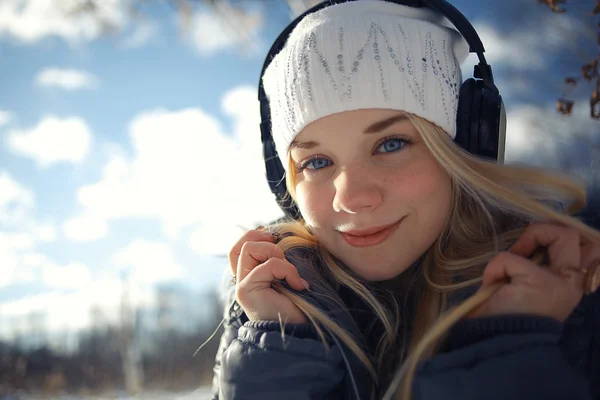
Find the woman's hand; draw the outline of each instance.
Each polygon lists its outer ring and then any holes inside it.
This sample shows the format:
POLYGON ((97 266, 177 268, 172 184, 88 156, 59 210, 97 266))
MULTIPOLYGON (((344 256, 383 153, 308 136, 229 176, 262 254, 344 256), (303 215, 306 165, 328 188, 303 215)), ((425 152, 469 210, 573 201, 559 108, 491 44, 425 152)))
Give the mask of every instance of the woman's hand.
POLYGON ((563 322, 579 303, 585 291, 584 287, 588 273, 593 273, 600 263, 600 246, 582 237, 573 229, 551 224, 537 223, 529 226, 509 251, 500 253, 491 260, 484 271, 482 289, 496 283, 505 282, 489 300, 469 315, 470 318, 482 316, 517 313, 518 314, 530 314, 551 317, 563 322), (546 247, 548 265, 540 266, 528 259, 540 247, 546 247))
POLYGON ((256 230, 252 230, 244 234, 240 240, 234 245, 229 254, 229 262, 231 270, 237 281, 235 293, 236 299, 250 320, 283 321, 289 323, 307 323, 306 316, 288 298, 274 290, 270 284, 275 280, 285 280, 292 289, 299 290, 309 289, 308 283, 300 277, 296 267, 285 259, 283 251, 274 243, 275 239, 272 233, 256 230))

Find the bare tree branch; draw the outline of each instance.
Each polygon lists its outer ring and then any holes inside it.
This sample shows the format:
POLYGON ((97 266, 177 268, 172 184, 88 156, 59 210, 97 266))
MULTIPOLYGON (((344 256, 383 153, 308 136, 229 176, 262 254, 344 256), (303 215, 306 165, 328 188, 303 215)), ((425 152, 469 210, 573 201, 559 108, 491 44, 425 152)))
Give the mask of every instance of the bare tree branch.
MULTIPOLYGON (((581 81, 581 77, 585 81, 596 83, 592 86, 592 92, 590 96, 590 117, 594 119, 600 120, 600 74, 599 69, 600 51, 596 55, 586 59, 581 67, 581 72, 580 77, 569 77, 565 79, 565 89, 562 95, 557 101, 557 111, 564 115, 571 115, 574 107, 574 101, 566 97, 569 92, 581 81)), ((540 3, 549 6, 553 12, 562 14, 567 13, 567 9, 558 6, 566 4, 567 0, 536 0, 540 3)), ((595 16, 600 15, 600 0, 589 0, 591 6, 593 1, 597 2, 594 7, 590 7, 590 15, 595 16)), ((580 57, 585 56, 580 46, 576 44, 575 40, 571 40, 571 49, 580 57)), ((596 34, 597 45, 600 46, 600 29, 596 34)), ((596 28, 600 28, 600 23, 597 23, 596 28)), ((565 30, 564 34, 568 34, 565 30)))

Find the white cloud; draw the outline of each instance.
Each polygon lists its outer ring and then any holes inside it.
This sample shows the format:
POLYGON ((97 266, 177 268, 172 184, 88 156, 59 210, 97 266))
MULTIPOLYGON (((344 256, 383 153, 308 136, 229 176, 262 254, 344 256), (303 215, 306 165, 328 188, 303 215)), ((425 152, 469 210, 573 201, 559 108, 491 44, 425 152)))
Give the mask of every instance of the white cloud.
MULTIPOLYGON (((539 47, 540 43, 538 38, 539 34, 533 34, 531 30, 520 30, 508 35, 501 33, 494 27, 486 23, 479 23, 475 27, 486 49, 485 55, 488 62, 493 66, 508 66, 519 69, 538 69, 544 66, 545 55, 543 49, 539 47)), ((475 59, 475 54, 469 56, 475 59)))
POLYGON ((24 233, 9 233, 0 231, 0 244, 1 248, 6 249, 18 250, 19 251, 32 249, 35 243, 31 236, 24 233))
POLYGON ((28 267, 39 267, 48 262, 47 257, 40 253, 34 252, 29 252, 27 253, 22 255, 21 261, 23 265, 24 265, 28 267))
POLYGON ((94 2, 97 6, 94 13, 81 13, 75 16, 73 10, 87 3, 75 0, 4 0, 0 4, 0 36, 6 36, 14 38, 25 43, 34 43, 47 37, 58 37, 72 44, 95 39, 107 30, 116 29, 122 29, 128 22, 128 8, 131 2, 127 0, 103 0, 99 2, 94 2))
MULTIPOLYGON (((278 218, 282 215, 266 183, 258 122, 258 106, 253 89, 244 87, 232 90, 223 97, 222 109, 233 121, 233 133, 226 134, 218 121, 200 109, 188 109, 177 111, 157 110, 143 113, 135 117, 130 124, 130 134, 134 156, 130 161, 122 155, 115 154, 105 167, 101 181, 80 188, 77 195, 82 214, 109 220, 128 218, 148 218, 160 220, 167 236, 174 238, 186 227, 215 231, 240 232, 235 225, 250 226, 278 218)), ((198 244, 203 234, 196 232, 193 247, 203 252, 207 246, 198 244)), ((229 243, 231 232, 222 241, 229 243)))
POLYGON ((0 128, 2 128, 4 126, 9 124, 13 119, 14 118, 12 113, 4 110, 0 110, 0 128))
POLYGON ((56 240, 56 229, 51 221, 37 222, 33 216, 35 209, 35 201, 33 192, 17 181, 7 171, 0 171, 0 288, 17 283, 27 283, 41 280, 41 268, 51 263, 46 257, 36 252, 37 245, 42 242, 48 243, 56 240))
POLYGON ((0 171, 0 288, 19 283, 42 282, 43 269, 47 267, 58 268, 58 266, 36 251, 38 244, 43 242, 47 243, 56 240, 56 229, 51 221, 37 222, 33 216, 35 209, 35 202, 33 192, 24 186, 16 180, 6 171, 0 171))
POLYGON ((263 25, 263 16, 257 12, 252 13, 238 10, 234 7, 223 2, 216 5, 214 10, 204 10, 197 13, 192 17, 192 28, 190 33, 193 44, 196 49, 200 54, 205 55, 232 48, 249 52, 253 52, 259 49, 261 44, 258 34, 263 25))
POLYGON ((23 233, 4 232, 0 231, 0 288, 18 282, 24 282, 34 280, 32 269, 22 265, 22 254, 31 250, 34 246, 34 240, 30 235, 23 233))
MULTIPOLYGON (((549 68, 549 60, 555 55, 557 51, 569 49, 576 41, 575 36, 588 34, 581 28, 577 28, 581 23, 567 15, 550 15, 545 17, 543 24, 531 24, 523 26, 518 29, 514 29, 509 32, 501 32, 493 26, 486 22, 476 22, 474 25, 486 49, 485 55, 488 62, 494 67, 503 66, 519 70, 544 70, 549 68)), ((471 54, 468 59, 468 65, 475 65, 476 55, 471 54)), ((468 72, 472 74, 472 70, 468 72)))
POLYGON ((19 233, 6 233, 0 232, 0 239, 6 242, 0 247, 0 260, 8 262, 2 262, 4 275, 0 275, 0 287, 17 282, 34 282, 43 283, 52 288, 67 289, 78 289, 83 288, 91 283, 91 274, 87 266, 76 262, 72 262, 65 265, 60 265, 52 261, 45 255, 34 250, 35 242, 30 235, 19 233))
MULTIPOLYGON (((506 157, 507 161, 525 161, 529 164, 536 164, 554 167, 559 167, 558 163, 575 155, 564 151, 567 146, 575 142, 583 145, 597 143, 598 122, 589 117, 589 102, 585 100, 576 101, 576 106, 572 116, 563 116, 556 111, 554 104, 543 105, 539 106, 528 104, 513 105, 507 115, 507 142, 506 157)), ((579 160, 572 160, 572 165, 576 165, 579 160)))
POLYGON ((131 35, 123 39, 120 45, 124 48, 133 48, 140 47, 144 45, 150 41, 156 34, 158 30, 156 24, 146 21, 139 23, 134 30, 131 35))
POLYGON ((51 287, 66 288, 79 288, 91 282, 91 276, 87 267, 79 263, 70 263, 66 265, 58 265, 43 254, 36 251, 36 247, 40 239, 31 233, 23 232, 10 232, 0 231, 0 288, 17 283, 43 282, 51 287))
POLYGON ((57 236, 56 227, 51 223, 39 223, 32 227, 32 232, 35 236, 38 241, 47 243, 55 241, 57 236))
POLYGON ((2 268, 0 268, 0 288, 13 284, 17 280, 14 275, 16 270, 17 262, 18 262, 13 252, 8 251, 4 248, 0 248, 0 263, 2 264, 2 268))
POLYGON ((9 228, 16 232, 30 236, 34 242, 53 242, 56 238, 56 229, 54 225, 51 221, 36 221, 33 215, 36 204, 33 191, 23 185, 14 178, 6 171, 0 171, 0 227, 9 228))
POLYGON ((35 205, 33 192, 19 183, 6 171, 0 171, 0 223, 17 226, 21 226, 26 223, 35 205))
MULTIPOLYGON (((23 333, 32 328, 28 322, 33 314, 45 315, 44 330, 48 333, 67 330, 76 330, 89 326, 90 312, 94 306, 98 306, 107 313, 113 322, 117 319, 124 284, 118 279, 101 279, 93 282, 89 268, 84 264, 73 262, 63 265, 56 264, 45 255, 35 251, 35 239, 29 234, 0 232, 0 288, 19 283, 42 283, 51 288, 49 292, 23 297, 16 300, 0 303, 0 336, 9 337, 15 330, 23 333)), ((147 289, 140 288, 134 291, 136 304, 150 303, 153 294, 147 289)))
POLYGON ((63 227, 65 236, 69 239, 73 241, 81 242, 94 241, 99 239, 105 237, 108 231, 108 225, 105 219, 99 218, 95 216, 88 215, 86 216, 82 216, 70 218, 65 222, 63 227))
POLYGON ((12 177, 8 172, 4 171, 0 173, 0 207, 5 207, 13 203, 20 203, 28 207, 33 206, 33 193, 15 180, 12 177))
POLYGON ((201 225, 192 231, 189 238, 189 245, 192 250, 198 254, 219 256, 228 254, 233 245, 238 241, 245 231, 238 226, 232 226, 228 224, 219 225, 215 224, 209 226, 201 225))
POLYGON ((91 283, 91 275, 89 270, 85 265, 78 263, 72 263, 62 266, 51 263, 45 264, 42 270, 44 282, 51 287, 56 288, 76 289, 85 287, 91 283))
POLYGON ((144 284, 151 284, 180 277, 183 271, 182 267, 176 260, 171 247, 168 243, 157 242, 142 240, 135 240, 115 255, 114 261, 117 266, 123 267, 124 271, 129 274, 132 281, 144 284))
POLYGON ((290 8, 291 12, 291 16, 294 18, 298 16, 307 10, 311 7, 317 4, 318 0, 287 0, 287 3, 290 8))
POLYGON ((39 72, 35 79, 36 86, 45 87, 55 87, 66 90, 74 91, 84 89, 95 89, 98 85, 98 81, 97 77, 90 73, 82 70, 74 69, 46 68, 39 72))
POLYGON ((83 161, 90 151, 92 139, 92 133, 85 120, 79 117, 60 118, 51 115, 45 117, 34 127, 28 130, 15 129, 9 132, 7 138, 8 148, 14 152, 35 160, 39 167, 46 168, 56 163, 63 162, 79 163, 83 161))

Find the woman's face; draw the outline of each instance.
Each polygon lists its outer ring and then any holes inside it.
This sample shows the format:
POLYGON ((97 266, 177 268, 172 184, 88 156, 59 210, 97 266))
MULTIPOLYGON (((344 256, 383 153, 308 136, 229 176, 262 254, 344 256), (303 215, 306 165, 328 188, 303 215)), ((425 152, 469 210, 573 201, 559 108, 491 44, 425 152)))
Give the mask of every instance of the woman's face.
POLYGON ((290 154, 297 169, 296 192, 297 202, 304 218, 324 247, 361 277, 371 281, 387 280, 399 275, 420 257, 433 243, 449 217, 451 201, 451 181, 447 174, 437 162, 424 143, 415 127, 401 113, 392 110, 370 109, 339 113, 319 119, 302 130, 290 147, 290 154))

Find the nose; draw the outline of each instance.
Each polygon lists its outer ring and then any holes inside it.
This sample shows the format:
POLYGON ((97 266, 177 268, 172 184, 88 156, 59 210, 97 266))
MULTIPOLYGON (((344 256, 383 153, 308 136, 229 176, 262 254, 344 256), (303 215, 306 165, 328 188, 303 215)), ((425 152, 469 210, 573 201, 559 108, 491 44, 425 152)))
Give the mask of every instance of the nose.
POLYGON ((335 195, 333 201, 333 207, 336 212, 346 212, 352 214, 371 211, 375 209, 382 203, 383 197, 381 189, 370 172, 367 166, 363 165, 344 166, 341 171, 334 181, 335 191, 335 195))

